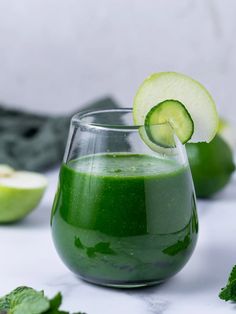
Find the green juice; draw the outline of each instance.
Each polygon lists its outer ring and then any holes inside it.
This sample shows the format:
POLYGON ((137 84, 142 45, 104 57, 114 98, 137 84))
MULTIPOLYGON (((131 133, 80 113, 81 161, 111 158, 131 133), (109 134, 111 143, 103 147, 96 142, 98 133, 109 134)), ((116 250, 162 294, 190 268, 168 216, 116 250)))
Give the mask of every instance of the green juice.
POLYGON ((53 208, 51 221, 53 237, 57 250, 64 262, 70 269, 81 277, 94 283, 118 286, 135 286, 160 282, 178 272, 185 264, 189 258, 196 244, 198 226, 195 202, 191 176, 188 168, 180 165, 173 161, 146 155, 118 153, 114 154, 98 154, 82 157, 63 165, 60 172, 60 181, 53 208))

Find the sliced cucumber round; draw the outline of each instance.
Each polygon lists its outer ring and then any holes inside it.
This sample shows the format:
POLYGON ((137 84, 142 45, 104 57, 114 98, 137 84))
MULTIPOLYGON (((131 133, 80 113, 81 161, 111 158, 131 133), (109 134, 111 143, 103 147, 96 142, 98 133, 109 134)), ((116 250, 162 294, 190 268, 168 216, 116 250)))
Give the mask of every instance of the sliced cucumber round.
MULTIPOLYGON (((169 156, 173 156, 178 155, 178 151, 176 150, 176 146, 178 145, 168 146, 167 148, 167 145, 158 145, 151 140, 147 134, 146 130, 144 126, 141 126, 139 129, 139 133, 142 140, 151 150, 161 155, 169 156)), ((168 131, 169 136, 171 136, 171 131, 173 134, 173 130, 169 124, 165 124, 161 125, 155 125, 150 127, 153 128, 152 132, 163 132, 164 127, 167 133, 168 131), (163 129, 161 130, 160 131, 160 126, 163 129), (169 130, 168 128, 169 125, 169 130)), ((173 137, 172 137, 173 139, 175 138, 173 137)))
POLYGON ((194 131, 194 124, 192 119, 189 113, 184 105, 180 102, 176 100, 165 100, 155 106, 150 110, 146 116, 144 125, 148 136, 151 141, 161 146, 166 147, 175 147, 175 142, 174 135, 175 133, 183 144, 190 140, 194 131), (156 128, 153 126, 163 124, 163 128, 156 128))
MULTIPOLYGON (((189 77, 179 73, 171 72, 162 72, 160 73, 156 73, 147 78, 143 83, 138 90, 134 100, 133 111, 133 117, 135 125, 144 125, 146 117, 152 108, 164 101, 172 99, 183 104, 186 110, 189 114, 194 124, 194 129, 191 137, 190 142, 210 142, 214 137, 218 128, 218 115, 214 101, 208 91, 198 82, 189 77)), ((184 134, 187 140, 191 129, 184 124, 183 133, 187 132, 188 134, 184 134)), ((170 114, 169 120, 170 122, 172 115, 174 118, 177 110, 169 110, 168 114, 170 114)), ((180 134, 181 125, 178 128, 180 134)))

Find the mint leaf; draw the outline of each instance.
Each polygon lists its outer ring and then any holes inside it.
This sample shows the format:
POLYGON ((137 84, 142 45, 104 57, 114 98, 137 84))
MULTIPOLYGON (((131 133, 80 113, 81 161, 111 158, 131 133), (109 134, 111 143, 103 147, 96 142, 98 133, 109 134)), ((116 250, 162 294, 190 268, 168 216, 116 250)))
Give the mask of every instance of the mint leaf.
POLYGON ((57 310, 58 309, 50 310, 52 309, 48 310, 49 311, 42 313, 45 314, 71 314, 69 312, 57 310))
MULTIPOLYGON (((97 253, 110 255, 114 255, 116 254, 115 251, 111 249, 110 244, 109 242, 100 242, 95 245, 96 246, 90 247, 86 247, 81 241, 79 237, 75 237, 74 243, 77 248, 81 249, 86 250, 86 255, 87 253, 88 257, 96 257, 97 253)), ((76 312, 75 314, 77 314, 76 312)))
POLYGON ((229 276, 229 278, 226 287, 222 288, 220 293, 219 294, 219 298, 226 301, 232 301, 236 302, 236 265, 235 265, 232 270, 229 276))
POLYGON ((236 265, 235 265, 232 270, 229 277, 228 282, 229 283, 233 282, 236 278, 236 265))
POLYGON ((110 247, 110 243, 106 242, 101 242, 92 247, 87 247, 87 252, 88 257, 94 257, 98 254, 96 253, 111 255, 115 255, 115 253, 110 247))
POLYGON ((53 310, 57 309, 61 306, 62 300, 62 296, 60 292, 56 294, 50 301, 50 309, 53 310))
POLYGON ((76 247, 77 245, 77 248, 84 249, 84 247, 79 237, 75 237, 75 241, 74 242, 76 247))
POLYGON ((40 292, 28 287, 18 287, 10 293, 4 297, 0 299, 0 311, 4 313, 11 314, 40 314, 44 312, 49 309, 50 305, 48 299, 44 297, 44 293, 40 291, 40 292))
POLYGON ((187 234, 183 240, 179 240, 174 244, 166 248, 162 251, 163 253, 168 255, 173 256, 186 249, 187 249, 191 241, 190 242, 190 238, 187 234))
MULTIPOLYGON (((55 295, 51 300, 44 296, 44 291, 37 291, 32 288, 23 286, 17 288, 5 296, 0 299, 0 314, 71 314, 68 312, 59 310, 62 302, 62 296, 60 292, 55 295)), ((73 314, 86 314, 84 313, 78 312, 73 314)))
POLYGON ((70 314, 67 312, 60 311, 58 310, 62 302, 62 296, 60 292, 58 293, 50 300, 49 299, 50 305, 50 306, 49 310, 44 313, 45 314, 70 314))
POLYGON ((231 290, 229 286, 224 287, 226 288, 222 288, 221 292, 219 294, 219 298, 223 300, 228 301, 231 299, 231 290))

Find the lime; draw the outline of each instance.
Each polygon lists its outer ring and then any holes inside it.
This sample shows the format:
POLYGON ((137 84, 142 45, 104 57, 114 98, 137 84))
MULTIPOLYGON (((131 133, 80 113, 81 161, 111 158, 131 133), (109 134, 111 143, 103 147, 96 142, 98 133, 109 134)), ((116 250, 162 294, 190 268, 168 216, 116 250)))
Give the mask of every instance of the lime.
POLYGON ((227 142, 233 151, 235 151, 236 149, 236 131, 234 126, 229 122, 225 119, 224 118, 220 118, 219 123, 218 134, 220 134, 223 139, 227 142))
MULTIPOLYGON (((218 128, 218 116, 215 104, 208 91, 200 83, 185 75, 173 72, 162 72, 153 74, 144 81, 139 88, 134 99, 133 110, 133 117, 135 125, 142 125, 146 124, 150 125, 151 117, 154 117, 152 123, 161 123, 161 121, 170 123, 175 132, 184 144, 188 139, 192 142, 210 142, 214 137, 218 128), (162 113, 162 117, 157 117, 162 113), (177 105, 177 103, 182 105, 177 105)), ((149 132, 150 141, 154 141, 158 136, 157 144, 160 144, 159 135, 155 134, 149 132)), ((169 141, 168 134, 166 134, 167 146, 169 141)))
POLYGON ((0 165, 0 223, 4 223, 11 222, 18 220, 24 217, 36 207, 41 199, 43 195, 47 185, 47 181, 45 177, 37 173, 32 172, 20 171, 16 171, 8 166, 4 165, 0 165))
POLYGON ((209 143, 190 143, 186 144, 187 153, 195 187, 197 197, 202 198, 206 198, 211 196, 215 193, 221 190, 229 181, 232 174, 235 169, 232 152, 228 144, 224 141, 222 137, 217 134, 214 139, 209 143))

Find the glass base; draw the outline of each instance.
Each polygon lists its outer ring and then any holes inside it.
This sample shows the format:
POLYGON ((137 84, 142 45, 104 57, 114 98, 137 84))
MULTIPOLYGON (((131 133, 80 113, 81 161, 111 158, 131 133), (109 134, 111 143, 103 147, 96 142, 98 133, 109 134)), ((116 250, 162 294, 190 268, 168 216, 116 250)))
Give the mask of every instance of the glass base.
POLYGON ((101 286, 115 288, 125 289, 140 288, 145 287, 152 286, 163 283, 165 281, 163 280, 143 281, 139 281, 129 282, 121 281, 123 282, 108 280, 98 280, 94 278, 80 276, 80 274, 78 277, 83 280, 89 283, 101 286))

